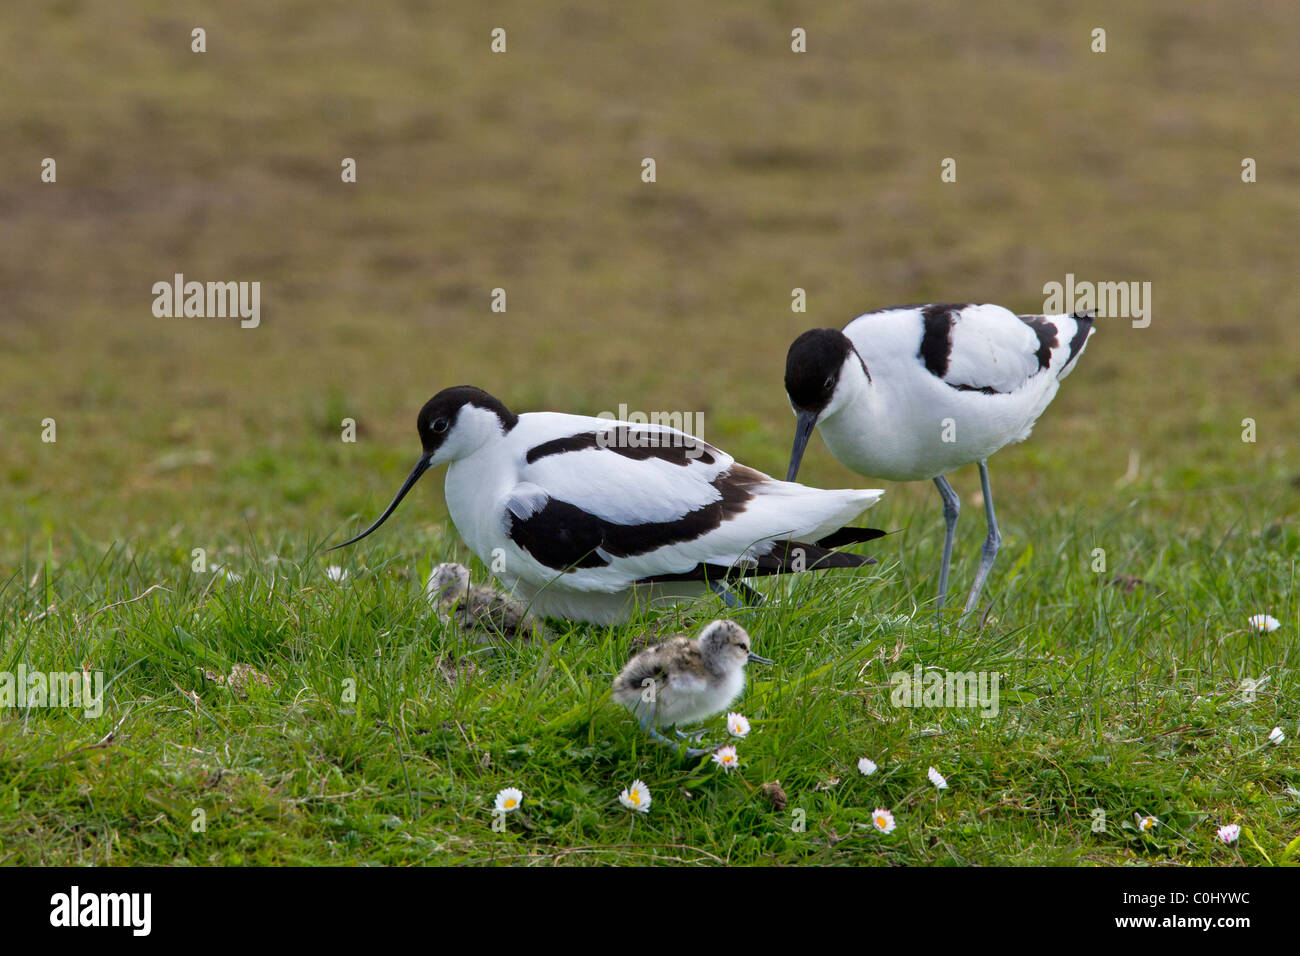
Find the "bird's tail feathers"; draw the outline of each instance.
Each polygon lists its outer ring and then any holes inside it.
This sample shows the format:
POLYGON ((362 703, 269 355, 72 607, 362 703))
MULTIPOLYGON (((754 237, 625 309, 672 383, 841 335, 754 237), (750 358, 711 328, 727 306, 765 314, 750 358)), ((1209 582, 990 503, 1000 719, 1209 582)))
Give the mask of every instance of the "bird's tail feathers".
POLYGON ((831 538, 836 546, 873 540, 887 534, 877 529, 845 528, 815 543, 792 540, 777 540, 768 552, 750 561, 729 566, 713 563, 700 563, 690 570, 678 573, 655 575, 638 580, 635 584, 644 585, 691 581, 731 581, 747 578, 839 568, 857 568, 877 563, 876 558, 835 550, 826 543, 831 538))
POLYGON ((1071 317, 1075 323, 1075 332, 1069 343, 1069 351, 1065 361, 1057 377, 1061 380, 1069 374, 1077 357, 1082 353, 1091 335, 1095 332, 1096 311, 1091 309, 1074 313, 1071 317))

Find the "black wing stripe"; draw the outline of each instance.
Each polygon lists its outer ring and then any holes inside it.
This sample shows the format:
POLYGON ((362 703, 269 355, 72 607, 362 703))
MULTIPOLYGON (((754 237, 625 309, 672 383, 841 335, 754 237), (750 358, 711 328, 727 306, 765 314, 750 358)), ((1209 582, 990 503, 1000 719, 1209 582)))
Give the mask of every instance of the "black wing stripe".
POLYGON ((1041 315, 1021 315, 1017 317, 1036 334, 1039 344, 1036 354, 1040 371, 1049 368, 1052 350, 1059 344, 1058 331, 1056 326, 1041 315))
POLYGON ((695 461, 712 465, 716 460, 713 447, 699 439, 680 433, 665 433, 652 430, 633 430, 623 425, 605 431, 580 433, 548 441, 533 447, 526 453, 526 463, 531 464, 547 456, 596 448, 602 448, 635 460, 659 459, 684 467, 695 461))
POLYGON ((952 346, 952 329, 955 313, 968 306, 956 304, 933 304, 922 308, 923 334, 917 356, 924 362, 926 368, 937 377, 941 378, 947 373, 952 346))
POLYGON ((751 469, 736 464, 711 482, 721 498, 670 521, 627 524, 611 522, 568 502, 550 498, 542 508, 523 520, 507 510, 509 538, 546 567, 563 571, 607 566, 613 558, 641 555, 663 547, 699 538, 744 511, 753 496, 751 489, 755 484, 769 479, 751 469))

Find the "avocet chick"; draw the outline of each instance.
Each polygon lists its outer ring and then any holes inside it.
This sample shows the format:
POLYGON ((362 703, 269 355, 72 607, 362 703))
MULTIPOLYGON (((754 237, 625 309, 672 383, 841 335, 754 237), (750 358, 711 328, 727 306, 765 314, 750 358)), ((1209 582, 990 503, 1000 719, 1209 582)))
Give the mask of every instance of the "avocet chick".
POLYGON ((484 632, 487 636, 478 638, 480 643, 486 643, 491 636, 522 637, 532 634, 536 628, 536 620, 516 598, 491 587, 471 584, 469 569, 462 564, 449 562, 438 565, 431 573, 426 588, 427 597, 434 602, 440 619, 448 623, 454 621, 466 630, 484 632))
MULTIPOLYGON (((744 689, 746 664, 751 661, 769 664, 773 661, 751 653, 751 637, 741 626, 731 620, 715 620, 706 626, 695 639, 680 635, 647 648, 634 656, 614 681, 612 698, 637 718, 645 732, 659 742, 676 747, 659 729, 696 722, 726 710, 744 689)), ((708 753, 707 749, 689 748, 687 754, 694 757, 708 753)))

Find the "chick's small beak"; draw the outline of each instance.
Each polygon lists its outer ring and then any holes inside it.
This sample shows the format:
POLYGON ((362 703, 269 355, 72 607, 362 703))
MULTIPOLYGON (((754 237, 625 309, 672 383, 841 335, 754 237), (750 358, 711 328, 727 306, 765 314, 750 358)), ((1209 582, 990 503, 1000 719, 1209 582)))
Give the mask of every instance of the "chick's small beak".
POLYGON ((431 456, 426 455, 421 457, 387 508, 373 524, 360 534, 340 544, 325 550, 332 551, 354 543, 369 535, 380 527, 394 511, 402 500, 422 475, 431 465, 431 456))
POLYGON ((795 436, 786 481, 793 482, 797 476, 800 465, 808 442, 817 424, 817 413, 808 411, 797 411, 797 419, 795 436))
POLYGON ((750 651, 747 656, 747 661, 749 662, 765 664, 769 665, 774 664, 774 660, 760 656, 750 651))

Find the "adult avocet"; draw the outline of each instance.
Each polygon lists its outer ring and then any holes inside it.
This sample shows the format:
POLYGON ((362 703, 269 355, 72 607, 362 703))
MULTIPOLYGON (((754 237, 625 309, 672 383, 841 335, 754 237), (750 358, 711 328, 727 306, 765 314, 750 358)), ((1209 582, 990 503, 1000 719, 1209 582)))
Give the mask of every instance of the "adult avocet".
POLYGON ((742 577, 865 565, 875 560, 832 549, 881 536, 880 530, 844 527, 881 497, 881 490, 821 490, 775 479, 738 463, 713 445, 668 427, 548 412, 517 415, 482 389, 463 385, 438 392, 421 410, 417 424, 423 450, 411 473, 383 514, 367 529, 337 548, 364 538, 384 523, 425 470, 447 461, 445 496, 452 521, 469 548, 537 614, 602 623, 624 620, 639 601, 675 601, 696 597, 710 587, 734 605, 733 587, 754 598, 742 577))
POLYGON ((842 330, 814 329, 801 334, 789 348, 784 385, 798 421, 787 478, 793 482, 813 429, 818 427, 830 451, 843 464, 861 474, 897 481, 932 479, 943 500, 946 532, 939 583, 938 607, 944 606, 959 499, 944 476, 962 465, 979 463, 988 534, 964 613, 974 608, 1000 545, 986 459, 1005 445, 1026 439, 1093 333, 1091 315, 1018 315, 1000 306, 987 304, 934 304, 886 308, 857 317, 842 330))

